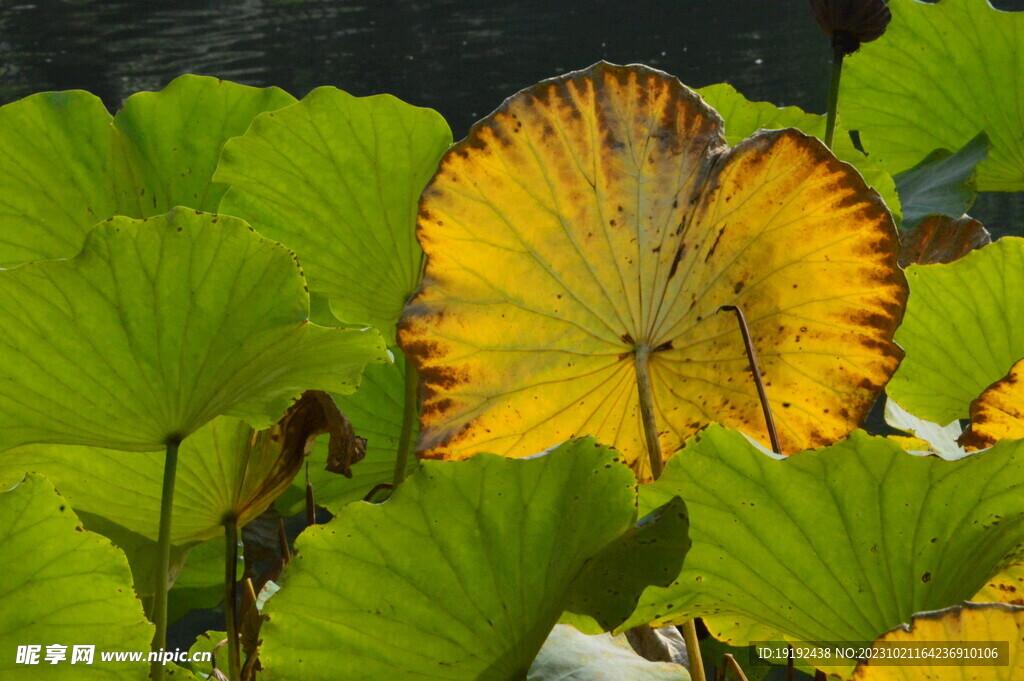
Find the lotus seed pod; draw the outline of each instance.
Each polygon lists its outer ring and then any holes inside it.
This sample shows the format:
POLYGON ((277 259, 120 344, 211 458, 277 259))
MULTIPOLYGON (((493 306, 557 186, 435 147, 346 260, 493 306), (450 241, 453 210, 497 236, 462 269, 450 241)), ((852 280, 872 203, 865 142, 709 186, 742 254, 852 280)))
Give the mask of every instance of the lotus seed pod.
POLYGON ((888 5, 888 0, 810 0, 811 11, 816 21, 831 39, 834 47, 841 50, 844 55, 857 51, 862 43, 873 41, 882 36, 891 20, 891 15, 888 5))

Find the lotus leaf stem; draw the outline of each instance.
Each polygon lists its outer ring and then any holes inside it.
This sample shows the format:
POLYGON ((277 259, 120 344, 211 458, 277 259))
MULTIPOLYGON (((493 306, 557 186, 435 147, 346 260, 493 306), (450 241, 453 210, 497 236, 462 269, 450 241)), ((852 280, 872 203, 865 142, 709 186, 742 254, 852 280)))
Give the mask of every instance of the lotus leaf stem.
POLYGON ((635 362, 638 391, 638 396, 652 476, 655 480, 660 477, 663 469, 663 456, 659 440, 653 405, 653 395, 649 370, 649 362, 651 347, 645 344, 641 344, 635 348, 635 362))
POLYGON ((396 458, 393 483, 396 488, 405 478, 412 445, 412 433, 414 424, 419 416, 418 394, 419 382, 419 376, 417 371, 410 361, 406 361, 404 379, 404 404, 402 425, 396 458))
MULTIPOLYGON (((173 509, 173 497, 180 442, 180 438, 172 437, 167 440, 164 466, 157 551, 157 559, 154 590, 153 621, 156 628, 151 649, 154 652, 162 653, 166 646, 168 581, 171 541, 171 525, 173 509)), ((150 676, 153 681, 162 681, 164 677, 164 662, 159 658, 151 663, 150 676)))
POLYGON ((689 662, 689 670, 692 681, 706 681, 700 649, 699 641, 696 630, 695 620, 691 619, 685 622, 680 626, 683 636, 689 662))
POLYGON ((828 148, 832 150, 833 146, 838 106, 838 102, 844 55, 843 50, 839 47, 834 47, 833 56, 833 66, 830 84, 828 108, 826 122, 825 143, 828 148))
POLYGON ((726 653, 723 657, 723 671, 727 668, 731 668, 740 680, 741 681, 748 681, 748 678, 735 658, 732 654, 726 653))
POLYGON ((781 446, 776 427, 759 366, 744 314, 738 306, 732 305, 721 306, 719 311, 730 311, 735 312, 745 346, 746 352, 762 409, 773 452, 781 455, 781 446))
POLYGON ((225 539, 225 588, 224 605, 229 664, 229 681, 239 681, 241 669, 236 607, 237 599, 237 592, 238 529, 237 520, 233 513, 224 517, 225 539))
MULTIPOLYGON (((663 458, 654 411, 652 386, 650 378, 649 364, 651 345, 641 344, 635 348, 635 361, 639 401, 647 448, 651 466, 652 476, 655 480, 661 476, 663 468, 663 458)), ((702 659, 694 621, 690 619, 681 626, 683 634, 693 681, 705 681, 702 659)))

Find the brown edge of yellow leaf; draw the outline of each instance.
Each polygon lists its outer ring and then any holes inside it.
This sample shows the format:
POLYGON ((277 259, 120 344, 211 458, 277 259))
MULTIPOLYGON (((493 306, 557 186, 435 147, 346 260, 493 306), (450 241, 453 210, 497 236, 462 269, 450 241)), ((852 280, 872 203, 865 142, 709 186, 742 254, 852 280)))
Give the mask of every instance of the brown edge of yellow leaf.
MULTIPOLYGON (((879 302, 884 312, 864 312, 849 319, 852 325, 879 331, 876 338, 861 337, 861 344, 868 350, 893 361, 891 371, 880 382, 864 377, 856 387, 864 397, 843 407, 844 417, 857 428, 863 424, 879 395, 904 358, 905 352, 893 339, 903 319, 909 294, 909 285, 899 261, 899 233, 891 213, 878 191, 869 185, 853 165, 837 158, 820 139, 794 128, 772 130, 759 130, 733 147, 724 149, 716 159, 703 191, 705 198, 718 189, 718 176, 730 159, 753 149, 764 155, 774 146, 787 139, 794 140, 811 154, 811 163, 833 170, 850 182, 852 191, 840 206, 862 206, 865 222, 877 222, 883 228, 878 230, 878 238, 863 255, 882 255, 880 274, 871 282, 880 288, 891 288, 897 293, 891 300, 879 302)), ((849 433, 837 438, 812 435, 798 451, 831 445, 849 433)), ((792 448, 784 447, 782 454, 793 454, 792 448)))
POLYGON ((1014 439, 1024 436, 1024 402, 1020 402, 1015 413, 1008 412, 1000 404, 1008 393, 1018 392, 1024 395, 1024 357, 1014 364, 1006 375, 988 386, 970 405, 970 422, 959 439, 959 444, 969 451, 975 451, 993 446, 1002 439, 1014 439), (1019 434, 1012 426, 1012 421, 1019 421, 1019 434), (1018 384, 1022 386, 1015 389, 1018 384))

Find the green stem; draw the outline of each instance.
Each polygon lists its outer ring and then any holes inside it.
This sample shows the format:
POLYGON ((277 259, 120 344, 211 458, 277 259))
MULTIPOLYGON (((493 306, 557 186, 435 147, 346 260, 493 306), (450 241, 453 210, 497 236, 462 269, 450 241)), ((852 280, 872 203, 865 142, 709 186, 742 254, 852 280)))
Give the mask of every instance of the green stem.
POLYGON ((240 655, 236 608, 237 598, 236 588, 237 582, 238 534, 237 520, 232 514, 224 518, 225 536, 225 593, 224 602, 229 665, 229 680, 234 681, 240 681, 240 655))
POLYGON ((653 395, 649 370, 649 361, 651 350, 649 345, 644 344, 636 347, 635 352, 635 361, 639 403, 652 475, 655 480, 660 477, 663 469, 663 457, 655 419, 653 403, 653 395))
POLYGON ((419 381, 419 375, 412 363, 406 357, 405 362, 404 387, 404 405, 402 426, 396 458, 393 483, 396 488, 405 478, 412 445, 412 433, 414 425, 419 415, 418 395, 419 381))
POLYGON ((740 328, 752 374, 764 417, 773 452, 781 455, 781 446, 770 405, 757 359, 756 353, 750 336, 749 329, 742 311, 738 306, 732 305, 720 306, 719 311, 731 311, 735 313, 740 328))
POLYGON ((832 150, 833 145, 837 115, 840 84, 844 54, 843 50, 837 46, 833 47, 833 66, 829 94, 829 100, 826 123, 825 143, 828 148, 832 150))
POLYGON ((682 631, 689 661, 690 670, 690 674, 692 681, 706 681, 697 633, 695 625, 695 621, 691 619, 687 621, 680 627, 682 631))
MULTIPOLYGON (((635 348, 635 361, 639 404, 653 479, 657 479, 661 476, 663 468, 663 459, 654 411, 652 386, 650 377, 649 366, 651 347, 647 344, 641 344, 635 348)), ((706 681, 694 620, 689 620, 681 626, 686 646, 693 681, 706 681)))
MULTIPOLYGON (((163 478, 157 552, 157 560, 154 591, 153 619, 156 629, 151 648, 153 652, 162 652, 166 646, 168 580, 171 543, 171 526, 173 507, 173 497, 180 439, 173 437, 167 440, 163 478)), ((150 676, 153 681, 162 681, 164 677, 164 663, 159 659, 151 663, 150 676)))
POLYGON ((739 664, 733 655, 728 653, 723 656, 723 668, 731 668, 740 680, 741 681, 748 681, 748 678, 739 664))
POLYGON ((306 485, 305 489, 306 495, 306 503, 305 507, 306 513, 306 518, 307 528, 316 524, 316 510, 314 493, 314 489, 309 479, 308 468, 308 462, 306 465, 306 485))

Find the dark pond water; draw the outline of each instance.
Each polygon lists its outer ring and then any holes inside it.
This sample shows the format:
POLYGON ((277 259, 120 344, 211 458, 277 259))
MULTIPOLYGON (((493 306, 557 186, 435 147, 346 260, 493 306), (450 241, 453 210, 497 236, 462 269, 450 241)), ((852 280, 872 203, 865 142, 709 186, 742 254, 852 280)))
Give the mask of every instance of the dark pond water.
POLYGON ((117 1, 42 2, 9 6, 0 24, 1 100, 8 101, 42 89, 84 88, 93 91, 114 107, 135 90, 160 88, 171 78, 183 72, 203 73, 254 85, 278 85, 300 97, 316 85, 331 84, 358 95, 389 92, 410 102, 440 110, 460 138, 472 122, 495 108, 505 97, 541 79, 586 66, 601 59, 619 63, 641 62, 669 71, 693 87, 728 80, 750 96, 821 110, 824 106, 828 72, 827 45, 800 1, 678 0, 595 1, 529 0, 516 2, 440 0, 379 0, 375 2, 294 2, 275 0, 145 2, 117 1))

